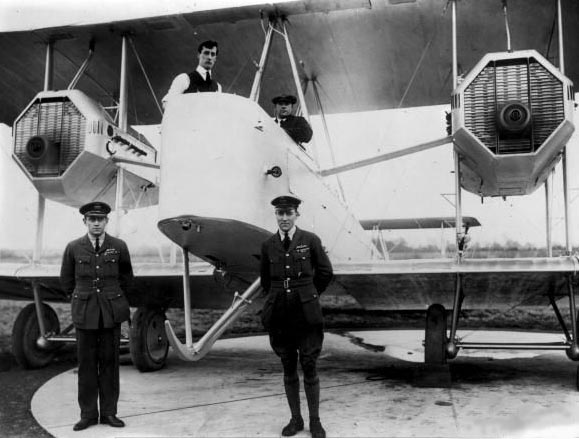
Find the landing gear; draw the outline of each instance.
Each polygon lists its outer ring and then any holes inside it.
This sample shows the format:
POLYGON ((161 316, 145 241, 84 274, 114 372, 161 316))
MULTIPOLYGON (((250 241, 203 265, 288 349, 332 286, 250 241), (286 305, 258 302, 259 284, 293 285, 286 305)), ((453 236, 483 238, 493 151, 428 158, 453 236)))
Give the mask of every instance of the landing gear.
POLYGON ((447 339, 446 332, 447 328, 446 319, 446 311, 443 305, 437 304, 433 304, 428 308, 426 316, 425 343, 425 364, 441 365, 446 364, 446 353, 447 339))
POLYGON ((60 327, 58 318, 54 310, 49 306, 45 304, 41 304, 46 334, 40 334, 39 324, 35 304, 31 303, 21 310, 15 322, 12 333, 12 347, 13 353, 18 363, 25 368, 40 368, 49 364, 54 358, 57 346, 52 342, 47 341, 44 337, 60 333, 60 327))
POLYGON ((133 315, 129 338, 131 356, 133 363, 138 370, 142 372, 154 371, 163 368, 165 364, 169 346, 165 330, 164 322, 166 317, 163 311, 157 308, 139 307, 133 315))

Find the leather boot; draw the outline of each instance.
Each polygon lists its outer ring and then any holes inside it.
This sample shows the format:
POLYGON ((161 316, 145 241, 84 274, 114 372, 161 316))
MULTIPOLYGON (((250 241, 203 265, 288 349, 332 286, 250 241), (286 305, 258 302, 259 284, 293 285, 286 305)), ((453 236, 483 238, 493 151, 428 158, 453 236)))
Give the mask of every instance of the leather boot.
POLYGON ((293 436, 304 429, 304 423, 303 418, 296 418, 292 417, 289 422, 282 430, 282 436, 286 437, 293 436))
POLYGON ((320 418, 316 417, 312 418, 310 418, 310 423, 309 425, 312 438, 324 438, 326 437, 326 433, 321 423, 320 418))

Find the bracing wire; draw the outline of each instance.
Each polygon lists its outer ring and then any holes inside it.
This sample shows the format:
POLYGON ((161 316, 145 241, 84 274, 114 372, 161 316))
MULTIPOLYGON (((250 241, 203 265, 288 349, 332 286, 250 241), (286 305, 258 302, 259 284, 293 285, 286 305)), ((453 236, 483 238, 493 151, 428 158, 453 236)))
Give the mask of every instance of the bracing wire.
POLYGON ((136 49, 133 39, 129 37, 129 41, 138 63, 140 67, 149 88, 149 89, 161 116, 163 115, 163 111, 158 99, 153 88, 146 71, 139 55, 136 49))
MULTIPOLYGON (((311 81, 314 95, 317 105, 320 110, 320 113, 325 134, 329 148, 330 153, 333 166, 336 166, 336 162, 334 149, 329 130, 327 124, 325 112, 321 101, 317 86, 317 79, 314 77, 311 81)), ((346 200, 345 193, 340 177, 336 176, 340 194, 344 202, 346 200)))
MULTIPOLYGON (((401 108, 404 102, 406 97, 412 86, 417 75, 417 74, 421 67, 426 55, 430 48, 432 43, 437 36, 439 27, 440 21, 436 23, 435 29, 431 37, 425 46, 422 52, 419 60, 410 78, 403 94, 396 108, 401 108)), ((450 0, 449 0, 444 7, 442 12, 439 17, 439 21, 443 17, 447 11, 450 0)))

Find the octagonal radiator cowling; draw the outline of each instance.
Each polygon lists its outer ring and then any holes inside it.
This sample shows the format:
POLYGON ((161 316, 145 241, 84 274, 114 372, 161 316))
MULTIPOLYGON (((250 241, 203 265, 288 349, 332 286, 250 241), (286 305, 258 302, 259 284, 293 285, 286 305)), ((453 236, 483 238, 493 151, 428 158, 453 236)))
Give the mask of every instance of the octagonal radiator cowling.
POLYGON ((68 96, 56 96, 43 99, 38 98, 23 112, 14 125, 14 154, 32 177, 52 177, 61 176, 84 149, 85 145, 86 118, 72 102, 68 96))
POLYGON ((461 156, 462 172, 461 184, 467 190, 483 196, 525 195, 534 191, 543 181, 559 160, 560 153, 574 130, 572 119, 573 107, 573 94, 572 83, 536 51, 524 51, 487 54, 469 73, 453 93, 451 102, 455 147, 461 156))
POLYGON ((158 203, 157 179, 154 174, 159 172, 144 167, 157 165, 157 152, 153 147, 117 127, 108 114, 100 105, 78 90, 40 92, 16 119, 13 126, 13 157, 36 188, 44 197, 74 207, 96 199, 115 205, 117 172, 120 165, 113 159, 141 164, 146 166, 122 165, 125 169, 123 184, 124 190, 121 205, 127 208, 142 207, 158 203))

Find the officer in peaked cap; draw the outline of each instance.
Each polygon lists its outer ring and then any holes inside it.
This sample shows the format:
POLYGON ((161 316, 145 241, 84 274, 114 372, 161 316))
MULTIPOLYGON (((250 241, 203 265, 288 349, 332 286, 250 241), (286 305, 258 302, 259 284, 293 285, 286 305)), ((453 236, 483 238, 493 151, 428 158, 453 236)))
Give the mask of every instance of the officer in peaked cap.
POLYGON ((313 132, 309 124, 306 119, 300 116, 296 116, 292 115, 293 110, 293 106, 297 101, 296 96, 284 94, 273 98, 271 102, 275 105, 274 112, 275 122, 279 124, 288 134, 293 140, 299 144, 308 142, 312 139, 313 132))
POLYGON ((105 424, 115 427, 124 427, 124 422, 116 417, 119 394, 119 362, 120 328, 122 322, 129 319, 130 311, 126 294, 133 277, 132 267, 129 252, 125 242, 105 233, 111 207, 104 202, 96 201, 84 205, 79 209, 88 233, 69 243, 64 252, 60 276, 61 284, 65 293, 72 298, 71 303, 72 320, 76 330, 78 365, 78 400, 82 418, 73 427, 73 431, 80 431, 98 423, 105 424))
POLYGON ((283 195, 275 198, 271 201, 271 204, 275 207, 292 207, 296 209, 298 208, 302 201, 298 198, 294 196, 290 195, 283 195))
POLYGON ((79 210, 80 213, 85 216, 102 216, 106 217, 111 211, 111 209, 109 205, 103 202, 97 202, 93 202, 83 205, 79 210))
POLYGON ((297 103, 297 99, 295 96, 287 94, 284 94, 277 96, 272 99, 272 103, 275 105, 280 104, 289 104, 293 105, 297 103))
POLYGON ((309 415, 309 426, 312 437, 325 437, 326 433, 321 423, 319 415, 320 384, 316 368, 324 337, 322 312, 318 296, 328 287, 333 275, 332 266, 318 236, 313 233, 297 228, 295 223, 299 215, 297 210, 302 200, 292 195, 283 195, 274 198, 271 202, 275 209, 278 230, 261 245, 261 285, 267 296, 261 315, 263 325, 269 333, 270 343, 276 355, 280 357, 284 374, 284 387, 291 414, 290 422, 282 429, 282 436, 292 436, 304 429, 304 421, 301 414, 300 397, 300 385, 298 373, 298 357, 301 363, 304 379, 304 385, 309 415))

